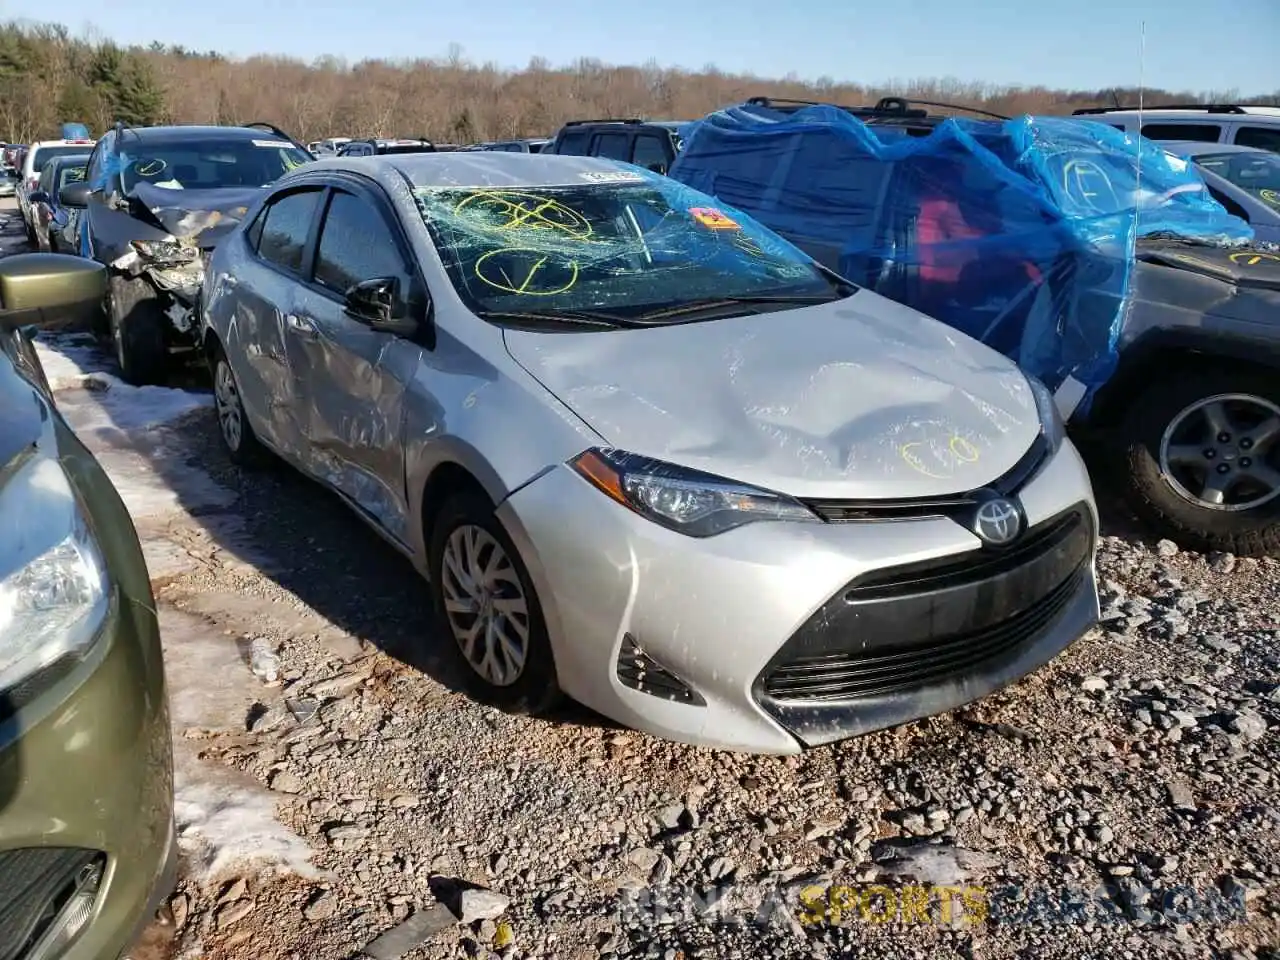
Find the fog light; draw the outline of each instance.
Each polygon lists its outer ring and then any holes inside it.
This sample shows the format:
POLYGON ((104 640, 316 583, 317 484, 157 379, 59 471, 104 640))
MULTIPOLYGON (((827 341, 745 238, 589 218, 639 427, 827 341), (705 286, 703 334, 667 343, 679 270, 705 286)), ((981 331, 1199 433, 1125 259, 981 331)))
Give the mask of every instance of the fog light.
POLYGON ((27 956, 27 960, 52 960, 63 955, 88 924, 93 915, 96 899, 104 871, 102 860, 85 865, 80 869, 65 901, 43 935, 27 956))
POLYGON ((624 636, 618 655, 616 668, 619 680, 626 686, 643 693, 663 699, 700 706, 706 706, 703 697, 684 683, 679 677, 658 663, 641 649, 633 636, 628 632, 624 636))

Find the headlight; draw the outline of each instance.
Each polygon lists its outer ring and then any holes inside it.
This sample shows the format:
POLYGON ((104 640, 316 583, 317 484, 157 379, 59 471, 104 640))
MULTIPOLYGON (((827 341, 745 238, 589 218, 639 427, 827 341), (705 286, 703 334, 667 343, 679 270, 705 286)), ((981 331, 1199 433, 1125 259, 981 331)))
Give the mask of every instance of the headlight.
POLYGON ((1025 375, 1034 396, 1041 425, 1041 430, 1049 444, 1051 451, 1056 451, 1066 437, 1065 424, 1058 410, 1054 396, 1047 386, 1037 378, 1025 375))
POLYGON ((83 519, 67 478, 57 461, 38 454, 24 462, 0 489, 0 692, 13 687, 31 675, 67 656, 80 654, 91 645, 109 609, 110 587, 100 549, 83 519))
POLYGON ((131 241, 132 246, 142 258, 154 264, 166 264, 175 265, 184 264, 196 260, 200 254, 197 247, 181 243, 177 241, 136 241, 131 241))
POLYGON ((673 530, 695 537, 708 537, 751 522, 766 520, 821 522, 820 518, 798 501, 779 494, 742 484, 720 477, 614 449, 592 448, 570 461, 570 466, 581 476, 607 496, 652 521, 673 530))

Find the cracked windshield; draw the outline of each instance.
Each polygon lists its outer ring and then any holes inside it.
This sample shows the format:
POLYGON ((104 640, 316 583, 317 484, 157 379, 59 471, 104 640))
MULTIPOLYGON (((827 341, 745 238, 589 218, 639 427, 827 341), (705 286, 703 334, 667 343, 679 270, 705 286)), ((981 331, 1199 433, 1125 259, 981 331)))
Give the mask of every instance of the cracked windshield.
POLYGON ((416 189, 417 205, 432 232, 453 285, 473 309, 481 313, 526 314, 591 311, 624 319, 660 321, 665 311, 693 303, 731 301, 737 298, 838 299, 841 288, 799 251, 739 212, 718 207, 666 179, 623 173, 595 183, 524 188, 416 189))
POLYGON ((127 193, 141 183, 169 189, 204 190, 232 187, 260 187, 272 182, 311 159, 303 150, 286 141, 273 138, 239 142, 183 140, 171 143, 153 142, 126 145, 114 164, 107 164, 119 170, 122 181, 122 190, 127 193))

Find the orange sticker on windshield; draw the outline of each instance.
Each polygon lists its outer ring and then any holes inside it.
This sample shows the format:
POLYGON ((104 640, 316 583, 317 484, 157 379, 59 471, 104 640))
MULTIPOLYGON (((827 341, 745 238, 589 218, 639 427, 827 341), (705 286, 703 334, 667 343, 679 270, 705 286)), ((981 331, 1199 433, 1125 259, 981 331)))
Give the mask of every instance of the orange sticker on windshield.
POLYGON ((702 225, 712 229, 740 229, 739 224, 727 216, 717 208, 701 207, 689 209, 690 214, 702 225))

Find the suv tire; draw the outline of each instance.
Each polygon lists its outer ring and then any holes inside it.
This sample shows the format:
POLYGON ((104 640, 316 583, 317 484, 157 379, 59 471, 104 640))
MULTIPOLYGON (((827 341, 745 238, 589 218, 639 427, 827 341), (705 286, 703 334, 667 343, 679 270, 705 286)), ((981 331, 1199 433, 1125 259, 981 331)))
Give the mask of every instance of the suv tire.
POLYGON ((144 280, 112 275, 109 288, 108 321, 116 359, 124 379, 135 386, 161 383, 168 371, 169 359, 165 335, 168 319, 162 309, 158 292, 144 280))
POLYGON ((1205 551, 1226 551, 1242 556, 1280 556, 1280 490, 1269 499, 1241 495, 1235 509, 1211 506, 1203 497, 1203 481, 1212 471, 1237 476, 1263 462, 1280 476, 1280 435, 1255 446, 1245 434, 1256 433, 1267 421, 1280 420, 1280 384, 1273 375, 1239 367, 1233 370, 1209 369, 1185 373, 1153 385, 1133 398, 1119 431, 1123 456, 1122 490, 1132 509, 1161 535, 1189 548, 1205 551), (1219 409, 1228 412, 1228 428, 1213 436, 1211 423, 1219 409), (1180 460, 1178 453, 1197 454, 1203 464, 1190 456, 1180 460), (1259 501, 1256 506, 1247 506, 1250 499, 1259 501))

